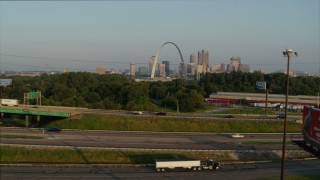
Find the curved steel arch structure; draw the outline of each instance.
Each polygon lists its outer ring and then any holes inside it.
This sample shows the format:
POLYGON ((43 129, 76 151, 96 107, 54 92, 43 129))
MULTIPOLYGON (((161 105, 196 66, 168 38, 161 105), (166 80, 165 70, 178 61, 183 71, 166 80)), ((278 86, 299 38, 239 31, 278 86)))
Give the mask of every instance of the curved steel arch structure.
POLYGON ((155 60, 153 64, 151 74, 151 78, 153 79, 155 75, 155 70, 158 59, 160 52, 164 45, 165 46, 167 44, 171 44, 175 46, 177 49, 179 53, 182 63, 184 63, 183 57, 181 52, 179 48, 175 43, 171 42, 165 42, 165 43, 161 45, 156 54, 155 60))

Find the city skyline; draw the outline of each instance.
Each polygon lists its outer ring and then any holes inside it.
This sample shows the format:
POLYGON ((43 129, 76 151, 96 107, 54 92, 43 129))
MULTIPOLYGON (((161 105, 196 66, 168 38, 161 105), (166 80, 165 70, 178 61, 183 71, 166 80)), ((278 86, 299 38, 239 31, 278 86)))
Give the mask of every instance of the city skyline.
MULTIPOLYGON (((16 2, 0 1, 0 70, 51 70, 62 71, 64 67, 68 67, 71 71, 95 71, 96 66, 104 66, 108 69, 130 69, 130 64, 134 63, 138 67, 147 67, 151 56, 155 55, 161 44, 170 41, 178 45, 186 62, 191 54, 195 54, 200 50, 205 49, 210 53, 209 64, 228 64, 231 57, 241 57, 242 63, 250 65, 251 70, 264 69, 267 74, 286 68, 286 59, 282 57, 282 51, 290 47, 299 52, 299 57, 293 58, 291 62, 291 69, 313 73, 319 73, 320 68, 319 1, 287 0, 256 1, 246 0, 240 2, 231 0, 225 1, 187 1, 179 0, 174 2, 164 1, 110 1, 40 2, 16 2)), ((161 50, 159 61, 170 61, 171 66, 180 63, 179 55, 174 47, 167 46, 161 50)))

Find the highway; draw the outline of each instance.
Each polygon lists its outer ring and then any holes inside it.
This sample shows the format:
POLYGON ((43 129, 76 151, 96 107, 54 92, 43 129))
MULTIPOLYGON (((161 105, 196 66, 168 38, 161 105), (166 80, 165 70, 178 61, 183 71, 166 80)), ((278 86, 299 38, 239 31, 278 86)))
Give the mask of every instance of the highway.
MULTIPOLYGON (((273 177, 277 178, 280 177, 280 163, 259 163, 259 164, 225 165, 218 171, 176 172, 164 172, 158 173, 153 166, 141 167, 97 167, 99 166, 77 168, 67 167, 22 167, 11 167, 1 166, 1 179, 12 180, 21 180, 48 179, 52 180, 57 179, 62 180, 66 179, 70 180, 87 179, 152 179, 169 179, 167 180, 176 179, 190 180, 197 179, 195 180, 204 179, 245 180, 251 180, 273 177)), ((320 164, 318 160, 309 160, 307 161, 286 161, 285 166, 285 176, 292 176, 315 175, 320 176, 320 164)))
MULTIPOLYGON (((70 130, 63 130, 60 132, 46 132, 40 129, 12 128, 1 128, 1 135, 11 135, 34 136, 38 136, 40 139, 22 138, 1 138, 1 144, 15 144, 38 145, 71 146, 69 147, 93 147, 116 148, 131 148, 154 149, 165 149, 210 150, 278 150, 282 148, 282 134, 244 134, 245 138, 231 138, 231 134, 199 133, 175 133, 153 132, 134 132, 112 131, 92 131, 70 130)), ((287 149, 293 150, 298 148, 296 145, 288 144, 287 149)), ((290 141, 290 135, 288 135, 288 141, 290 141)))
MULTIPOLYGON (((189 113, 166 113, 166 115, 160 117, 175 117, 179 118, 204 119, 209 120, 207 119, 216 120, 251 120, 255 121, 256 120, 277 121, 283 121, 283 119, 279 119, 278 120, 277 115, 257 115, 237 114, 231 116, 233 117, 227 117, 231 115, 227 114, 215 114, 208 112, 204 112, 200 113, 193 113, 195 114, 189 113)), ((129 111, 118 110, 114 110, 90 109, 78 109, 79 113, 90 114, 111 115, 117 115, 138 116, 142 116, 142 117, 146 116, 148 117, 157 116, 155 112, 145 112, 144 111, 142 115, 134 115, 129 111)), ((299 116, 288 116, 288 121, 293 121, 301 119, 301 117, 299 116)))

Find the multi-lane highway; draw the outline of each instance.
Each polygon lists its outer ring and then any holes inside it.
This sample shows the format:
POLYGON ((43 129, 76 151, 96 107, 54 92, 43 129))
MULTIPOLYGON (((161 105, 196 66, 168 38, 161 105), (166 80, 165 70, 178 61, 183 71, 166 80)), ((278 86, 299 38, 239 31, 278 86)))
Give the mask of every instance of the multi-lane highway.
MULTIPOLYGON (((152 132, 131 132, 109 131, 92 131, 70 130, 63 130, 60 132, 46 132, 42 129, 8 128, 1 128, 1 135, 9 134, 14 135, 38 136, 40 139, 16 138, 1 138, 1 144, 16 144, 39 145, 69 146, 76 147, 93 147, 116 148, 133 148, 156 149, 171 149, 204 150, 261 150, 282 149, 282 134, 244 134, 245 138, 231 138, 231 134, 199 133, 174 133, 152 132)), ((296 145, 287 144, 287 149, 299 149, 296 145)))
MULTIPOLYGON (((108 167, 100 167, 96 166, 79 168, 63 167, 1 167, 1 179, 12 180, 57 179, 61 180, 66 179, 71 180, 86 179, 181 179, 185 180, 192 179, 206 179, 243 180, 260 179, 273 177, 277 179, 280 177, 280 171, 281 163, 261 163, 259 164, 226 165, 217 171, 177 172, 165 172, 157 173, 154 167, 124 167, 120 168, 108 167)), ((293 176, 300 177, 308 175, 312 175, 313 179, 320 178, 320 164, 318 160, 310 160, 308 161, 287 161, 285 165, 285 176, 293 176)))
MULTIPOLYGON (((130 132, 108 131, 94 131, 66 130, 64 129, 60 132, 46 132, 42 129, 22 128, 8 128, 0 127, 1 145, 9 144, 18 145, 33 145, 56 146, 78 147, 107 148, 127 148, 150 149, 155 150, 159 149, 180 150, 195 150, 199 151, 206 150, 280 150, 282 147, 282 134, 244 134, 244 138, 231 138, 231 134, 201 133, 175 133, 153 132, 130 132), (36 136, 39 138, 19 138, 19 136, 36 136), (5 138, 9 135, 20 135, 16 138, 5 138)), ((264 163, 262 164, 226 165, 219 171, 185 172, 173 172, 157 173, 153 167, 126 167, 122 168, 104 167, 98 167, 95 165, 90 165, 81 168, 61 167, 11 167, 1 166, 1 179, 81 179, 161 179, 258 179, 264 177, 279 177, 280 173, 280 163, 264 163)), ((319 161, 286 161, 285 175, 306 175, 319 174, 320 167, 319 161)), ((287 149, 298 149, 297 145, 287 144, 287 149)), ((287 140, 290 141, 290 133, 287 140)))

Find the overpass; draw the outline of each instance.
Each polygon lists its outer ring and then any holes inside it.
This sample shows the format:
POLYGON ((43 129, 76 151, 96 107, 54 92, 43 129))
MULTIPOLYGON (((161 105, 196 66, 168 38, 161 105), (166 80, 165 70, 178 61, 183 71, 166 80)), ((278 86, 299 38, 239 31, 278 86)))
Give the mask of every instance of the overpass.
POLYGON ((28 117, 31 116, 36 116, 38 121, 40 121, 40 116, 44 116, 61 117, 70 117, 80 113, 82 113, 79 111, 87 108, 66 107, 56 106, 45 106, 25 105, 19 105, 18 107, 2 106, 0 106, 1 119, 3 119, 5 113, 10 114, 16 114, 25 115, 26 124, 28 124, 28 117))

